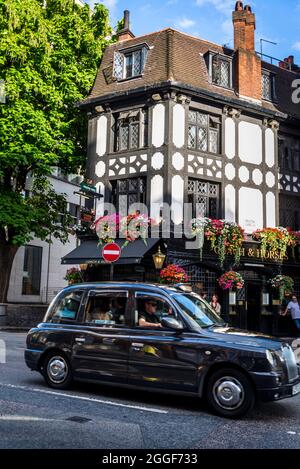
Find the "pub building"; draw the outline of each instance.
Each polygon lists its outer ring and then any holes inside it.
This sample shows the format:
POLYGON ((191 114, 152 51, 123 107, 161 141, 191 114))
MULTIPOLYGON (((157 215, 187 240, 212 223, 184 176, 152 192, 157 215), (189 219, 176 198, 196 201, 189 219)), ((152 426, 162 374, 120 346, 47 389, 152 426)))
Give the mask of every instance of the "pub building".
MULTIPOLYGON (((113 280, 156 281, 159 272, 154 265, 153 256, 159 249, 166 257, 164 265, 175 263, 185 268, 191 281, 206 291, 208 298, 216 291, 222 304, 222 315, 231 325, 278 335, 293 334, 291 320, 279 316, 280 303, 277 289, 271 289, 269 280, 280 273, 291 276, 295 283, 295 293, 300 296, 300 267, 299 246, 282 259, 277 253, 269 252, 263 258, 260 243, 252 240, 251 233, 257 229, 282 226, 300 231, 300 104, 293 103, 294 81, 300 78, 300 70, 291 56, 281 61, 263 56, 255 51, 255 16, 250 6, 238 1, 233 12, 234 50, 168 28, 136 38, 130 29, 128 10, 124 14, 124 28, 118 33, 118 41, 106 49, 90 95, 77 106, 88 115, 88 140, 87 175, 102 196, 96 203, 96 218, 103 215, 104 203, 114 203, 118 212, 123 204, 145 203, 152 218, 160 217, 163 203, 171 205, 171 237, 165 237, 163 229, 145 245, 141 239, 129 244, 113 268, 113 280), (222 269, 216 255, 206 241, 201 258, 198 250, 186 248, 186 240, 175 235, 182 226, 185 202, 193 205, 193 216, 200 216, 237 222, 247 233, 239 266, 234 266, 233 258, 227 257, 222 269), (246 285, 236 293, 219 290, 217 280, 223 272, 233 268, 243 276, 246 285)), ((110 280, 112 268, 103 261, 96 237, 88 231, 80 236, 81 245, 62 259, 63 264, 84 264, 86 280, 110 280)))

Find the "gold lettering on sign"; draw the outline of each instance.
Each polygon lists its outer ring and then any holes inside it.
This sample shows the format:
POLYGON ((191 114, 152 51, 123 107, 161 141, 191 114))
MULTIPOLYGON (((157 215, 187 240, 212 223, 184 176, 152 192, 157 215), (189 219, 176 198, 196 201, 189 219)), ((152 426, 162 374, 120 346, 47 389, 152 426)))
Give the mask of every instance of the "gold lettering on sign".
POLYGON ((246 248, 248 249, 243 248, 239 251, 241 252, 241 257, 247 257, 260 259, 277 260, 287 260, 289 259, 287 255, 282 255, 280 252, 276 251, 266 251, 264 257, 261 249, 246 248))
POLYGON ((255 254, 253 249, 251 248, 249 248, 248 253, 248 257, 255 257, 255 254))

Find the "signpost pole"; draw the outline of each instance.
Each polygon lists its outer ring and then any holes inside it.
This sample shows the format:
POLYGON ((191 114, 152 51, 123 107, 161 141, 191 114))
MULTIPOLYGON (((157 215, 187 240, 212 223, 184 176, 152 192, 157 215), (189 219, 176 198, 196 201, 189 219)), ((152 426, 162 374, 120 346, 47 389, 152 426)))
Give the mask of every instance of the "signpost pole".
POLYGON ((110 281, 113 281, 114 269, 114 264, 112 263, 110 263, 110 281))

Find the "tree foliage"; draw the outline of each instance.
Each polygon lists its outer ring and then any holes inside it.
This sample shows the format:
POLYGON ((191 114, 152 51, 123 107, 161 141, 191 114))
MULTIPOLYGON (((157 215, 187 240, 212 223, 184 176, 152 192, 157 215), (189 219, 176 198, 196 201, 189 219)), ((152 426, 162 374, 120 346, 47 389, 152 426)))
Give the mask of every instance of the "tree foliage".
POLYGON ((57 194, 51 186, 48 177, 56 166, 68 172, 76 172, 81 167, 83 172, 86 152, 87 121, 84 115, 75 107, 75 103, 87 96, 93 83, 105 47, 113 40, 108 11, 102 4, 96 5, 92 12, 88 5, 80 6, 73 0, 0 0, 0 79, 3 92, 3 80, 8 98, 7 104, 1 95, 0 110, 0 302, 5 301, 11 267, 17 248, 35 237, 45 240, 55 237, 63 242, 67 241, 68 216, 58 218, 59 214, 65 211, 66 203, 64 194, 57 194))
POLYGON ((70 172, 85 165, 87 124, 84 116, 75 108, 74 104, 87 96, 92 85, 104 50, 110 40, 112 32, 109 22, 108 10, 101 4, 97 5, 92 13, 88 6, 79 6, 72 0, 0 0, 0 79, 5 80, 5 88, 10 102, 6 105, 0 105, 0 242, 22 245, 35 235, 44 240, 51 233, 62 240, 66 239, 65 226, 55 224, 55 214, 60 213, 64 200, 50 188, 47 177, 54 165, 70 172), (45 216, 46 209, 51 216, 45 216))

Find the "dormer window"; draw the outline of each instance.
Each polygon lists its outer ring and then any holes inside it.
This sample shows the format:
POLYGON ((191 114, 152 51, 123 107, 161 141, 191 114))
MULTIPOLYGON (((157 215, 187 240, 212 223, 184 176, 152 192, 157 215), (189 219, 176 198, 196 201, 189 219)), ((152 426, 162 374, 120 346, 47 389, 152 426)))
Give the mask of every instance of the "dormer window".
POLYGON ((143 73, 146 61, 148 49, 146 46, 141 46, 133 48, 120 51, 116 51, 114 54, 114 77, 119 81, 141 76, 143 73))
POLYGON ((275 98, 275 75, 269 72, 270 71, 263 70, 262 73, 262 98, 269 101, 273 101, 275 98))
POLYGON ((208 66, 210 79, 213 84, 219 86, 226 88, 232 88, 232 61, 231 57, 228 57, 224 55, 217 53, 210 52, 208 56, 208 66))

